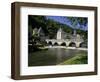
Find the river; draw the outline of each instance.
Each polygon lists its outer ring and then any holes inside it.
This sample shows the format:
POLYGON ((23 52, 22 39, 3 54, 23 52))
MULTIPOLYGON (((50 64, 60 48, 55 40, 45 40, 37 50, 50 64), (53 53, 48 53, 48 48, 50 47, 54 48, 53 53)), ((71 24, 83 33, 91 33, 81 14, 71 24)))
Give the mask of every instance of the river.
POLYGON ((28 59, 28 65, 31 66, 39 66, 52 65, 56 65, 60 63, 73 57, 78 54, 85 53, 87 54, 87 51, 74 49, 70 49, 58 48, 50 48, 46 50, 43 50, 35 52, 29 54, 28 59))

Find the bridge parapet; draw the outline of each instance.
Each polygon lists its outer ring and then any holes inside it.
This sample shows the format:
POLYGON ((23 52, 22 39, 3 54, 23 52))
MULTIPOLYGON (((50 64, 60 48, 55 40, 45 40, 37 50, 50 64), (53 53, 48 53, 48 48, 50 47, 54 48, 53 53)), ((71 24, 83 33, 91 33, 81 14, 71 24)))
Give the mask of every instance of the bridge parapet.
POLYGON ((70 42, 68 41, 75 42, 84 42, 84 40, 82 39, 46 39, 47 43, 49 41, 53 42, 57 41, 55 42, 70 42))
POLYGON ((82 39, 46 39, 47 44, 48 43, 51 42, 53 46, 55 43, 56 43, 60 45, 63 43, 67 44, 65 45, 68 46, 71 44, 69 43, 75 43, 76 47, 79 47, 80 43, 84 42, 84 40, 82 39))

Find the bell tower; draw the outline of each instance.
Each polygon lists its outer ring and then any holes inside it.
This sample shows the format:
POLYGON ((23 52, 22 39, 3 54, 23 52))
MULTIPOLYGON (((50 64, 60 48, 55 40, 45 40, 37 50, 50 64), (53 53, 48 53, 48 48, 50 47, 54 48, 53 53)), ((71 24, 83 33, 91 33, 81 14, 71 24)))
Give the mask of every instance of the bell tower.
POLYGON ((60 28, 57 32, 57 40, 62 39, 62 29, 60 28))

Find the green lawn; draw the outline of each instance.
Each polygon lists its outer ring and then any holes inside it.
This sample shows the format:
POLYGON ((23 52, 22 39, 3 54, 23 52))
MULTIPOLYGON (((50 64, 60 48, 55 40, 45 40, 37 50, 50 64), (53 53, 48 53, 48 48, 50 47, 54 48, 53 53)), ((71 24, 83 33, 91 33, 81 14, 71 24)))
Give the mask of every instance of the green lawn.
POLYGON ((81 53, 83 54, 78 54, 75 56, 69 59, 64 61, 65 62, 60 63, 60 65, 65 65, 78 64, 87 64, 88 63, 87 60, 88 62, 87 58, 87 54, 85 53, 81 53))

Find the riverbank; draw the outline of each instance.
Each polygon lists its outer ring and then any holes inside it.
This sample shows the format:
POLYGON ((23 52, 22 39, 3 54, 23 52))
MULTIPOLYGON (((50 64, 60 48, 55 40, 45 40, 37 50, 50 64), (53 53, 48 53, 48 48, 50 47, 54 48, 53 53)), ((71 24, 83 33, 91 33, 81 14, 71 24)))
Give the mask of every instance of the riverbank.
POLYGON ((77 55, 69 59, 64 61, 61 63, 59 64, 62 65, 67 65, 80 64, 87 64, 88 63, 87 58, 87 57, 86 53, 80 53, 82 54, 77 54, 77 55))

